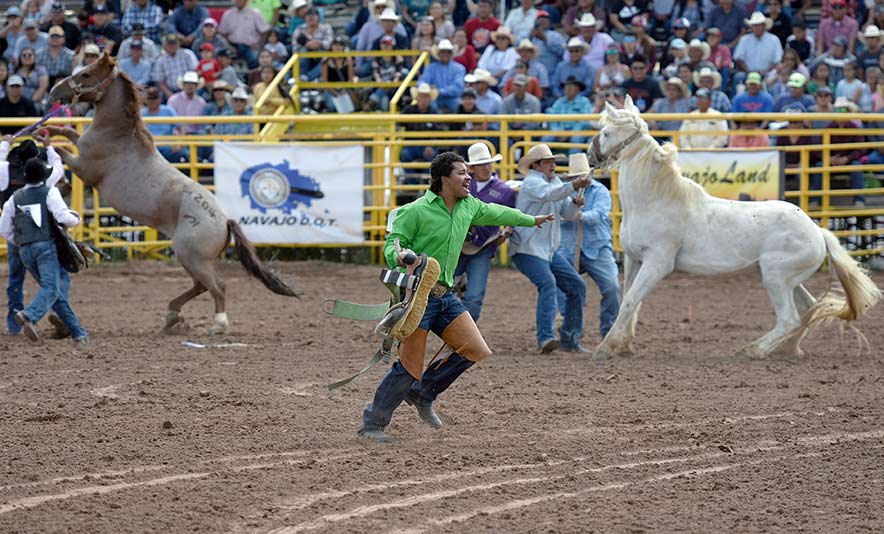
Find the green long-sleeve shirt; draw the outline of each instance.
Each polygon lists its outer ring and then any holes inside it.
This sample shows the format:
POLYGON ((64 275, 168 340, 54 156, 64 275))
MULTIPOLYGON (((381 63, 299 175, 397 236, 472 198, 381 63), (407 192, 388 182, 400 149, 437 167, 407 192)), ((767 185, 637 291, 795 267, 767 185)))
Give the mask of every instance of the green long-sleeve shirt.
POLYGON ((451 213, 446 206, 443 198, 431 191, 427 191, 424 196, 398 209, 392 225, 392 230, 386 241, 384 252, 389 267, 396 267, 397 253, 393 241, 398 238, 402 248, 407 248, 419 254, 423 253, 436 259, 441 267, 440 282, 452 287, 457 263, 470 226, 535 226, 534 217, 502 205, 485 203, 470 195, 457 201, 451 213))

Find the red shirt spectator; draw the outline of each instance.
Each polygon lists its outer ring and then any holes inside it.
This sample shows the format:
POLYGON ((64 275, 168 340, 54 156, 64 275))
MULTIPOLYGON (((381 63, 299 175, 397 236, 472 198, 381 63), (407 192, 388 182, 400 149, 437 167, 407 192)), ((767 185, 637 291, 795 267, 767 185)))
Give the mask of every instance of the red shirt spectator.
POLYGON ((468 43, 474 47, 477 53, 481 53, 491 41, 491 33, 497 30, 502 23, 491 14, 492 6, 490 0, 479 0, 477 7, 477 16, 469 18, 464 25, 468 43))

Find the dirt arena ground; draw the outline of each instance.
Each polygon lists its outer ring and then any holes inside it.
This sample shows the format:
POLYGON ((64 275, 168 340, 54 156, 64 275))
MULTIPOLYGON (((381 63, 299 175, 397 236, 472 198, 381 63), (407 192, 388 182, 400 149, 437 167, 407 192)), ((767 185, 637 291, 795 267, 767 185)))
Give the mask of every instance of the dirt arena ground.
MULTIPOLYGON (((355 437, 361 411, 385 369, 379 367, 329 398, 321 385, 357 370, 376 348, 368 325, 323 316, 319 301, 336 296, 369 304, 385 298, 375 267, 314 263, 279 264, 288 278, 297 272, 307 295, 300 301, 272 295, 235 265, 225 265, 233 332, 215 340, 204 335, 212 307, 207 297, 185 308, 194 330, 178 336, 156 336, 167 300, 188 286, 183 273, 171 264, 137 262, 96 267, 74 278, 73 301, 93 341, 81 350, 59 340, 35 347, 24 338, 0 338, 0 532, 167 532, 297 533, 302 532, 883 532, 884 524, 884 304, 860 323, 873 351, 859 356, 857 339, 828 326, 808 335, 803 358, 750 361, 733 355, 738 347, 772 326, 773 314, 755 274, 712 280, 673 276, 660 285, 642 310, 637 356, 600 363, 573 354, 534 355, 534 287, 514 269, 493 271, 481 325, 495 356, 466 373, 437 403, 449 426, 437 431, 422 424, 411 407, 401 406, 390 428, 396 444, 369 444, 355 437), (183 346, 184 341, 226 345, 201 348, 183 346)), ((585 345, 597 344, 597 296, 590 290, 585 345)), ((819 293, 827 278, 820 273, 810 284, 819 293)))

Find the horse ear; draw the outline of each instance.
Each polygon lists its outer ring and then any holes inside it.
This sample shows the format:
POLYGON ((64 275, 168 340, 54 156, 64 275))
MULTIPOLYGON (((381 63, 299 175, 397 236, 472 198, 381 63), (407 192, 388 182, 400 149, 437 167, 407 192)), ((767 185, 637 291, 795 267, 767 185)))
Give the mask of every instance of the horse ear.
POLYGON ((629 111, 636 112, 638 111, 630 95, 628 93, 625 98, 625 103, 624 108, 629 111))
MULTIPOLYGON (((615 113, 617 110, 609 101, 605 101, 605 112, 609 114, 615 113)), ((627 98, 629 98, 628 95, 627 98)))

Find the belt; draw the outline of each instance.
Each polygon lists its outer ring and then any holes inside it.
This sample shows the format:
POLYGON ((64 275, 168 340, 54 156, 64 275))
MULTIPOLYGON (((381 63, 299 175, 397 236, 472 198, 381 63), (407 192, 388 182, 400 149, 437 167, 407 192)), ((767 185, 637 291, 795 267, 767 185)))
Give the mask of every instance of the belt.
POLYGON ((433 287, 430 292, 430 296, 437 298, 441 298, 448 294, 451 290, 451 288, 441 283, 437 283, 433 287))

